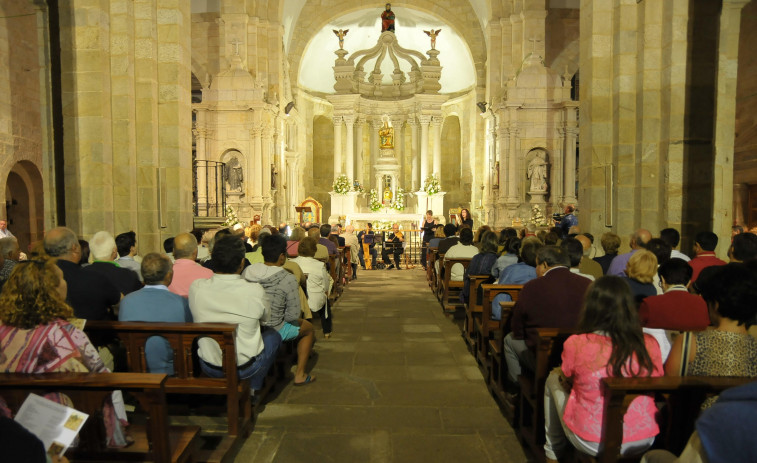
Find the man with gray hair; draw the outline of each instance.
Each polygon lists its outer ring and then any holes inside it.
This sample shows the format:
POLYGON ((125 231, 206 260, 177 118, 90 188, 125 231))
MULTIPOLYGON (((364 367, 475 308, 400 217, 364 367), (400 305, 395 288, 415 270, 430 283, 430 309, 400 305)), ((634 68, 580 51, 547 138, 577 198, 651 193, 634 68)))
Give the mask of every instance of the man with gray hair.
POLYGON ((118 253, 116 242, 112 235, 106 231, 99 231, 90 239, 90 251, 94 261, 92 264, 84 268, 85 272, 99 273, 103 275, 124 295, 140 289, 142 285, 136 273, 129 269, 121 267, 117 261, 118 253))
POLYGON ((13 236, 0 239, 0 254, 4 260, 4 262, 0 268, 0 281, 6 281, 9 277, 11 272, 18 262, 20 258, 20 251, 17 239, 13 236))
POLYGON ((213 275, 213 271, 204 267, 196 262, 198 254, 198 244, 195 236, 190 233, 184 233, 177 235, 174 239, 174 255, 175 261, 173 267, 173 278, 168 287, 169 291, 187 299, 190 285, 197 279, 210 279, 213 275))
POLYGON ((607 275, 622 276, 626 276, 625 270, 628 262, 633 254, 640 249, 644 249, 646 244, 650 241, 652 237, 650 232, 645 229, 638 229, 631 235, 630 242, 631 251, 625 254, 621 254, 614 258, 607 272, 607 275))
POLYGON ((119 303, 121 296, 119 291, 105 276, 95 272, 86 272, 78 265, 81 258, 81 248, 76 234, 71 230, 65 227, 56 227, 47 232, 43 240, 43 244, 45 251, 49 256, 57 258, 57 265, 62 271, 68 287, 67 302, 73 307, 75 317, 94 320, 104 320, 109 318, 109 308, 119 303))
MULTIPOLYGON (((173 276, 172 264, 167 256, 157 253, 149 253, 142 259, 141 270, 145 283, 145 287, 126 296, 120 304, 119 315, 119 321, 165 322, 192 322, 192 316, 188 304, 187 299, 169 291, 173 276)), ((167 341, 159 336, 153 336, 148 339, 145 345, 145 354, 148 372, 153 373, 164 373, 170 375, 174 375, 173 351, 167 341)))

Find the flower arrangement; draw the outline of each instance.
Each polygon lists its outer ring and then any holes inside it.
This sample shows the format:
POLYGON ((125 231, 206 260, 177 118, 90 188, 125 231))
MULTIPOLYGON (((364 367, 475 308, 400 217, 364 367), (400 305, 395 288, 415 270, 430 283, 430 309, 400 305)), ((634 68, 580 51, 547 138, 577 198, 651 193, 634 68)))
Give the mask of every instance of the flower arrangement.
POLYGON ((235 225, 239 223, 238 217, 235 211, 231 205, 227 205, 225 210, 226 218, 225 222, 222 224, 225 226, 231 226, 235 225))
POLYGON ((430 196, 431 196, 441 191, 441 188, 439 180, 434 174, 430 174, 425 180, 423 190, 430 196))
POLYGON ((345 174, 341 174, 333 181, 332 187, 334 192, 341 195, 345 195, 351 191, 352 186, 350 181, 345 174))
POLYGON ((405 198, 404 189, 400 187, 401 188, 397 188, 396 194, 394 199, 390 206, 390 208, 400 211, 404 210, 405 206, 405 198))
POLYGON ((376 189, 371 189, 369 193, 369 207, 371 211, 375 212, 381 209, 382 205, 378 197, 378 193, 376 189))
POLYGON ((359 193, 364 193, 364 187, 358 181, 354 181, 353 184, 353 191, 355 191, 359 193))
POLYGON ((539 205, 533 205, 531 211, 531 217, 529 221, 532 224, 536 226, 546 226, 547 224, 544 216, 539 205))

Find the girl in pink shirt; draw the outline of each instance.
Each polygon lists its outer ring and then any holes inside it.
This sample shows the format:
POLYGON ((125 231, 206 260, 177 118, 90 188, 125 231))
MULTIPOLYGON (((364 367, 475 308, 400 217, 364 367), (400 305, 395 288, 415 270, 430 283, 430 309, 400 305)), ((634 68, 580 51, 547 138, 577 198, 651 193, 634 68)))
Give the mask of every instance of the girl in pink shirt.
MULTIPOLYGON (((569 337, 564 344, 562 355, 562 367, 553 371, 547 379, 545 390, 545 425, 546 435, 545 452, 548 462, 557 461, 568 441, 583 453, 596 456, 601 438, 604 404, 601 388, 601 379, 610 376, 663 376, 661 352, 658 343, 652 336, 643 334, 630 288, 621 277, 605 276, 592 283, 587 292, 576 335, 569 337)), ((638 397, 630 405, 624 419, 624 431, 621 452, 624 456, 642 453, 651 446, 659 430, 655 417, 657 410, 651 397, 638 397)))

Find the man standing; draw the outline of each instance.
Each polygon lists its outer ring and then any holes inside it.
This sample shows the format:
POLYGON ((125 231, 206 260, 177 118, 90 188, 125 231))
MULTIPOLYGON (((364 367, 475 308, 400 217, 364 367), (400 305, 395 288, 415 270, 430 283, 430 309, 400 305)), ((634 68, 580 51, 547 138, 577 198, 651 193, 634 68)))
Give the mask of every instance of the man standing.
POLYGON ((354 226, 348 224, 345 229, 345 233, 340 236, 344 239, 345 246, 350 246, 350 260, 352 271, 352 280, 357 279, 357 274, 359 246, 358 240, 354 233, 354 226))
POLYGON ((428 251, 429 243, 434 236, 436 227, 438 221, 433 218, 433 210, 427 210, 426 215, 423 222, 422 229, 423 233, 422 237, 421 264, 424 269, 426 268, 427 253, 428 251))
MULTIPOLYGON (((144 258, 141 264, 141 270, 145 283, 145 287, 126 296, 121 302, 118 315, 120 321, 164 322, 192 322, 192 317, 186 298, 171 293, 168 289, 173 277, 172 266, 169 257, 158 253, 149 253, 144 258)), ((168 341, 158 336, 153 336, 148 339, 145 345, 145 354, 148 372, 174 375, 173 351, 168 341)))
POLYGON ((142 281, 141 268, 139 263, 134 258, 137 252, 136 232, 130 231, 118 235, 115 239, 119 256, 117 261, 120 266, 131 270, 136 273, 140 281, 142 281))
POLYGON ((558 225, 562 232, 561 238, 564 238, 568 236, 571 228, 578 225, 578 218, 574 215, 575 207, 571 204, 567 204, 564 210, 564 216, 561 220, 558 225))
POLYGON ((0 219, 0 238, 5 238, 14 236, 7 228, 7 221, 4 219, 0 219))
POLYGON ((195 236, 190 233, 184 233, 177 235, 174 239, 174 250, 173 250, 175 261, 173 267, 173 276, 172 280, 168 286, 169 291, 183 297, 188 297, 190 285, 196 280, 201 279, 210 279, 213 275, 212 270, 204 267, 196 262, 198 251, 198 244, 195 236))
MULTIPOLYGON (((245 281, 240 275, 245 263, 245 244, 236 236, 221 236, 215 241, 211 256, 216 273, 208 280, 196 280, 189 288, 189 303, 194 321, 200 323, 228 323, 237 325, 236 350, 239 379, 249 379, 253 392, 262 388, 267 374, 274 361, 282 339, 274 329, 261 329, 261 323, 270 320, 270 302, 262 286, 258 284, 245 281)), ((212 377, 222 377, 222 352, 217 342, 208 338, 203 338, 198 341, 199 348, 200 366, 205 374, 212 377)))
POLYGON ((651 233, 645 229, 637 229, 632 236, 631 234, 630 243, 631 251, 627 253, 621 254, 614 258, 607 272, 607 275, 620 276, 626 276, 625 271, 628 262, 632 255, 638 250, 644 248, 651 238, 651 233))

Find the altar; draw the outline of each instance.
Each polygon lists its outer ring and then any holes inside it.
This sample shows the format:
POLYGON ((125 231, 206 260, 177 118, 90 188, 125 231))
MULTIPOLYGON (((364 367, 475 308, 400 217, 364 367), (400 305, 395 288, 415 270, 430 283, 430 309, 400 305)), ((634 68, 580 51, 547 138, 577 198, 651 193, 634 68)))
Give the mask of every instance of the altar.
MULTIPOLYGON (((376 211, 377 212, 363 213, 353 213, 345 215, 345 225, 350 224, 354 225, 357 223, 363 224, 367 222, 376 223, 385 223, 394 224, 392 223, 404 224, 408 223, 413 225, 414 228, 418 226, 423 220, 423 214, 411 213, 403 213, 384 211, 386 212, 376 211)), ((377 228, 374 224, 374 228, 377 228)))

